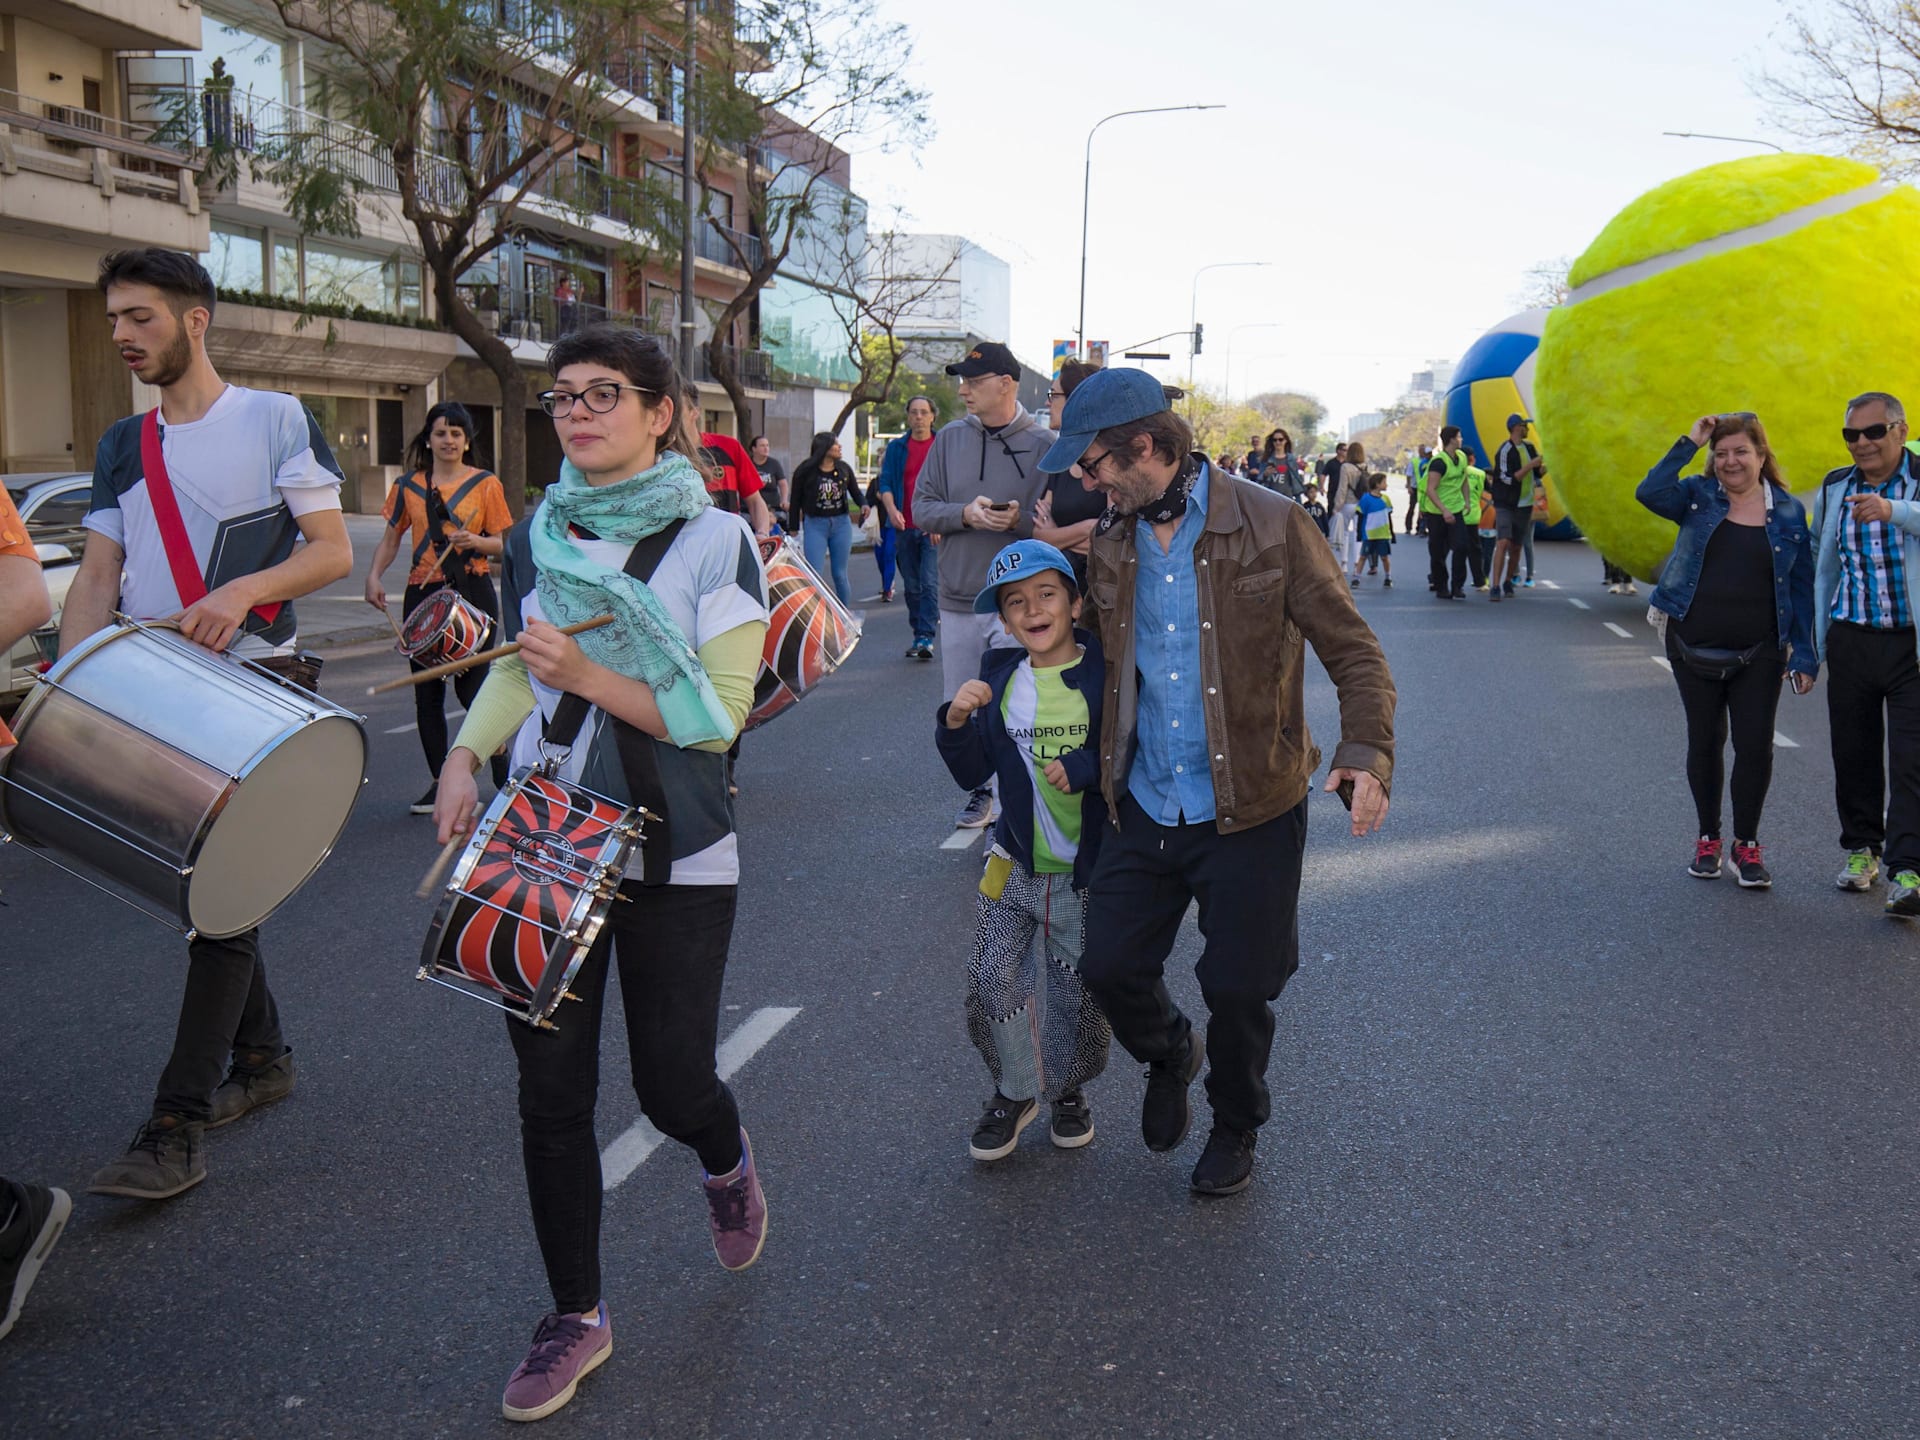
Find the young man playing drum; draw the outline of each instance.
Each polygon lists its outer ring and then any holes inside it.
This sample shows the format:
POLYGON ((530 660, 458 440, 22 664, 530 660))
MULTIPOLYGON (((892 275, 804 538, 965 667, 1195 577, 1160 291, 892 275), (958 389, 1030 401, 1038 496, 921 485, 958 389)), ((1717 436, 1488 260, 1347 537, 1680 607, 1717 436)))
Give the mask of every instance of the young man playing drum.
MULTIPOLYGON (((120 421, 107 431, 97 447, 88 543, 64 604, 61 629, 62 654, 108 624, 117 609, 138 620, 174 619, 184 637, 213 651, 260 657, 292 653, 297 635, 292 602, 350 573, 351 547, 340 509, 341 473, 317 427, 296 397, 226 385, 207 358, 204 339, 215 309, 214 283, 192 256, 159 248, 106 255, 98 274, 115 343, 134 376, 161 392, 158 411, 120 421)), ((92 1193, 153 1200, 171 1198, 206 1178, 202 1133, 288 1093, 293 1066, 261 962, 257 928, 226 939, 195 938, 172 1054, 160 1078, 152 1109, 125 1156, 96 1173, 92 1193)))
POLYGON ((632 330, 593 325, 562 339, 548 356, 555 386, 542 396, 567 459, 535 515, 509 533, 503 575, 505 629, 523 649, 496 664, 460 731, 439 782, 436 820, 443 843, 470 828, 478 763, 511 736, 515 771, 556 758, 553 779, 647 811, 643 858, 628 869, 601 935, 547 1029, 508 1019, 519 1068, 519 1106, 530 1206, 554 1302, 502 1397, 506 1419, 536 1421, 568 1404, 580 1379, 611 1354, 610 1318, 602 1293, 597 1240, 603 1188, 593 1117, 610 943, 617 956, 635 1089, 648 1120, 699 1155, 713 1245, 723 1267, 739 1271, 757 1260, 766 1232, 766 1205, 733 1097, 715 1073, 718 1012, 736 902, 738 859, 724 753, 750 710, 769 616, 765 581, 754 538, 742 519, 713 507, 694 459, 700 445, 682 417, 680 378, 659 343, 632 330), (605 614, 616 622, 571 638, 558 628, 605 614))

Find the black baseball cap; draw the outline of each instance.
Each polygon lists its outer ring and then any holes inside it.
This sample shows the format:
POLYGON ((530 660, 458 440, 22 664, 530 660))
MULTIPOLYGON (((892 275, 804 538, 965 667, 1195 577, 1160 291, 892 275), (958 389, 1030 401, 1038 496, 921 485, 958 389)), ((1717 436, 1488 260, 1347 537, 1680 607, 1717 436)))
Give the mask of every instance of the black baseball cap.
POLYGON ((980 343, 969 350, 961 360, 945 367, 949 375, 971 378, 992 374, 1001 374, 1018 381, 1022 376, 1022 367, 1004 344, 989 341, 980 343))

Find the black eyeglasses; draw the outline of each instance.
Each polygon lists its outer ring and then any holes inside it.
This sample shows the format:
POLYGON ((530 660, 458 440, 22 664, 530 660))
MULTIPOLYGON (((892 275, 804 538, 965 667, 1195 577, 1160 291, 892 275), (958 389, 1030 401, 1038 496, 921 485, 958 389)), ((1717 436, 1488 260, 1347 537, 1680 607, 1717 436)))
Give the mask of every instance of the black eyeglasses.
POLYGON ((1862 441, 1878 442, 1886 437, 1891 427, 1889 423, 1884 422, 1862 427, 1842 427, 1842 434, 1844 442, 1850 445, 1862 441))
POLYGON ((1089 453, 1084 453, 1078 463, 1082 474, 1087 480, 1096 478, 1098 467, 1112 457, 1113 452, 1108 451, 1094 457, 1089 453))
POLYGON ((541 393, 537 398, 544 412, 552 418, 564 418, 572 412, 576 400, 583 402, 589 412, 597 414, 609 413, 618 405, 622 391, 631 390, 644 395, 656 395, 660 392, 633 385, 608 382, 589 386, 578 394, 560 390, 549 390, 541 393))
POLYGON ((1048 394, 1048 399, 1063 399, 1067 398, 1067 393, 1059 389, 1051 389, 1048 394))

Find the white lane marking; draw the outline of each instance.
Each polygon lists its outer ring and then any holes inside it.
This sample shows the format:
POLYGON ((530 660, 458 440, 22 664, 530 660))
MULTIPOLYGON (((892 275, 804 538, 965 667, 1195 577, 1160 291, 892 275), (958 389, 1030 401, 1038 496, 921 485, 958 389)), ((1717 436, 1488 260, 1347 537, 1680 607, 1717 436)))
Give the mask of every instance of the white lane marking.
POLYGON ((1632 639, 1631 633, 1627 629, 1612 621, 1604 622, 1607 629, 1618 637, 1632 639))
POLYGON ((957 828, 939 844, 939 848, 946 850, 963 850, 971 847, 986 830, 987 826, 976 828, 957 828))
POLYGON ((1776 730, 1774 734, 1774 743, 1781 748, 1800 748, 1799 744, 1776 730))
POLYGON ((1649 658, 1657 665, 1664 669, 1670 674, 1672 673, 1672 666, 1670 661, 1665 657, 1656 655, 1649 658))
MULTIPOLYGON (((766 1007, 756 1011, 722 1043, 716 1052, 716 1071, 719 1079, 727 1081, 786 1025, 801 1013, 800 1007, 766 1007)), ((609 1191, 621 1184, 659 1147, 665 1137, 642 1117, 625 1132, 610 1143, 602 1153, 603 1189, 609 1191)))
POLYGON ((1541 579, 1537 583, 1546 588, 1557 591, 1561 588, 1556 582, 1546 579, 1541 579))
POLYGON ((1583 611, 1591 610, 1591 606, 1586 602, 1577 598, 1569 597, 1569 603, 1573 606, 1583 611))

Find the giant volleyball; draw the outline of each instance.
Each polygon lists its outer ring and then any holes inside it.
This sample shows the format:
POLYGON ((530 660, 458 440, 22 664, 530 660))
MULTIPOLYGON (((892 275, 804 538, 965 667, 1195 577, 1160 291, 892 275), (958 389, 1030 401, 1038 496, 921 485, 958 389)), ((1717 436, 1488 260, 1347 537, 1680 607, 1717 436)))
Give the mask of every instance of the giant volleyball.
POLYGON ((1642 195, 1611 221, 1571 269, 1569 301, 1548 313, 1538 358, 1536 415, 1550 469, 1575 520, 1602 553, 1643 579, 1653 579, 1673 545, 1677 528, 1636 504, 1634 488, 1671 445, 1701 414, 1751 410, 1762 418, 1789 487, 1806 498, 1829 469, 1848 462, 1839 434, 1846 399, 1867 389, 1887 390, 1915 404, 1920 382, 1920 192, 1885 183, 1872 167, 1846 159, 1784 154, 1740 159, 1692 172, 1642 195))
MULTIPOLYGON (((1443 407, 1444 423, 1460 427, 1467 450, 1488 465, 1507 436, 1506 419, 1513 413, 1533 416, 1533 376, 1548 310, 1535 309, 1512 316, 1485 334, 1468 349, 1457 365, 1443 407)), ((1535 536, 1550 539, 1575 539, 1578 535, 1559 497, 1553 477, 1554 457, 1536 430, 1534 438, 1548 460, 1547 514, 1536 522, 1535 536)))

